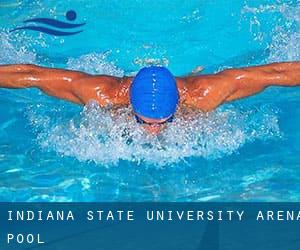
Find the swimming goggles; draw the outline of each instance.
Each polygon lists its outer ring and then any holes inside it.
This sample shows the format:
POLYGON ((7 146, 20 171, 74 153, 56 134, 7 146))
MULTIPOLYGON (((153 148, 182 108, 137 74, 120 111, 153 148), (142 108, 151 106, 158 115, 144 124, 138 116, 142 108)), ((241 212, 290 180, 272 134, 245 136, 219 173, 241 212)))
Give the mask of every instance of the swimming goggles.
POLYGON ((152 125, 153 124, 162 124, 169 123, 173 122, 174 118, 174 115, 173 115, 165 121, 160 123, 150 123, 146 122, 136 115, 135 114, 135 118, 137 122, 137 123, 142 124, 152 125))

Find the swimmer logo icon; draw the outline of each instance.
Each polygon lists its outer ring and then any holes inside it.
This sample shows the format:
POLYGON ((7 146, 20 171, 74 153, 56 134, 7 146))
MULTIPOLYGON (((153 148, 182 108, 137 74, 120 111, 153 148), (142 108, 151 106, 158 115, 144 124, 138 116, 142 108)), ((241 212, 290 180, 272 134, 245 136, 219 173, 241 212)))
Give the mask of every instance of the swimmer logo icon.
POLYGON ((19 27, 18 27, 10 31, 11 32, 17 31, 20 30, 31 30, 40 32, 55 36, 65 36, 74 35, 79 33, 83 31, 84 30, 70 31, 85 25, 87 23, 78 23, 80 24, 69 23, 75 21, 77 17, 77 13, 73 10, 68 10, 70 11, 67 11, 65 16, 68 21, 71 21, 69 22, 65 22, 54 19, 48 18, 34 18, 23 21, 25 23, 31 23, 34 25, 30 25, 19 27), (51 26, 51 28, 45 27, 41 25, 44 25, 51 26))

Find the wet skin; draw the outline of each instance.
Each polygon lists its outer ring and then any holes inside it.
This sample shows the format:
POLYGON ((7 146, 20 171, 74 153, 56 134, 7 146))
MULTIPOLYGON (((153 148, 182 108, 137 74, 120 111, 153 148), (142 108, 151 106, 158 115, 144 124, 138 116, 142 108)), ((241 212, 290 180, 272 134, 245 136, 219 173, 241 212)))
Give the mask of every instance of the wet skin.
MULTIPOLYGON (((204 112, 208 112, 213 110, 223 103, 232 101, 256 94, 269 86, 296 86, 300 84, 300 62, 285 62, 245 68, 233 69, 225 70, 215 74, 193 76, 181 77, 176 78, 177 85, 180 95, 180 104, 191 108, 198 109, 204 112)), ((0 87, 5 88, 29 88, 33 87, 38 88, 48 95, 67 100, 75 103, 84 105, 90 100, 95 100, 103 107, 109 104, 119 106, 129 105, 129 88, 133 77, 125 77, 121 78, 103 75, 92 75, 82 72, 60 69, 48 68, 27 64, 17 64, 15 65, 0 65, 0 87)), ((152 134, 157 134, 160 130, 165 120, 155 120, 144 117, 139 117, 151 125, 143 124, 144 128, 152 134)))

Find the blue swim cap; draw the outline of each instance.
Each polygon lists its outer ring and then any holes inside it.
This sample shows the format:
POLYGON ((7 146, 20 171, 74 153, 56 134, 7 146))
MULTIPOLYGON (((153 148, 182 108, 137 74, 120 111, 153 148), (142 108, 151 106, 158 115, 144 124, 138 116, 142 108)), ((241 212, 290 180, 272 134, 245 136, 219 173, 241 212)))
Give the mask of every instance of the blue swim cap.
POLYGON ((179 94, 176 83, 175 79, 169 70, 164 67, 156 66, 152 66, 150 67, 146 67, 141 69, 135 77, 130 87, 130 101, 133 108, 134 112, 148 118, 158 119, 162 119, 167 118, 175 113, 179 99, 179 94))

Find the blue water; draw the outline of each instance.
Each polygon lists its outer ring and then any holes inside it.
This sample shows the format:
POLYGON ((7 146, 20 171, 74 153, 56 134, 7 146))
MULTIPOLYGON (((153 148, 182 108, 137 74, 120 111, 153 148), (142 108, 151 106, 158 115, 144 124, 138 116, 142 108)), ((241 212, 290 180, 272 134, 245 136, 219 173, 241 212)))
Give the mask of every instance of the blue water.
MULTIPOLYGON (((16 90, 0 89, 0 201, 256 201, 300 201, 300 135, 299 130, 300 118, 300 88, 273 88, 256 96, 224 105, 206 117, 202 113, 189 111, 187 115, 182 115, 180 110, 175 121, 158 137, 149 136, 130 117, 130 108, 115 110, 99 108, 94 101, 82 107, 44 95, 36 89, 16 90)), ((204 73, 212 73, 226 68, 253 65, 277 61, 300 60, 300 1, 269 1, 255 0, 229 2, 224 0, 196 1, 105 0, 101 1, 40 1, 2 0, 0 4, 0 64, 21 63, 33 63, 46 66, 80 70, 92 73, 120 76, 127 74, 134 75, 141 66, 157 63, 167 66, 176 75, 186 75, 199 65, 204 66, 204 73), (75 23, 86 23, 81 33, 67 37, 56 37, 32 31, 8 31, 23 25, 23 21, 30 18, 45 17, 66 21, 65 15, 68 10, 74 10, 78 13, 75 23)))

